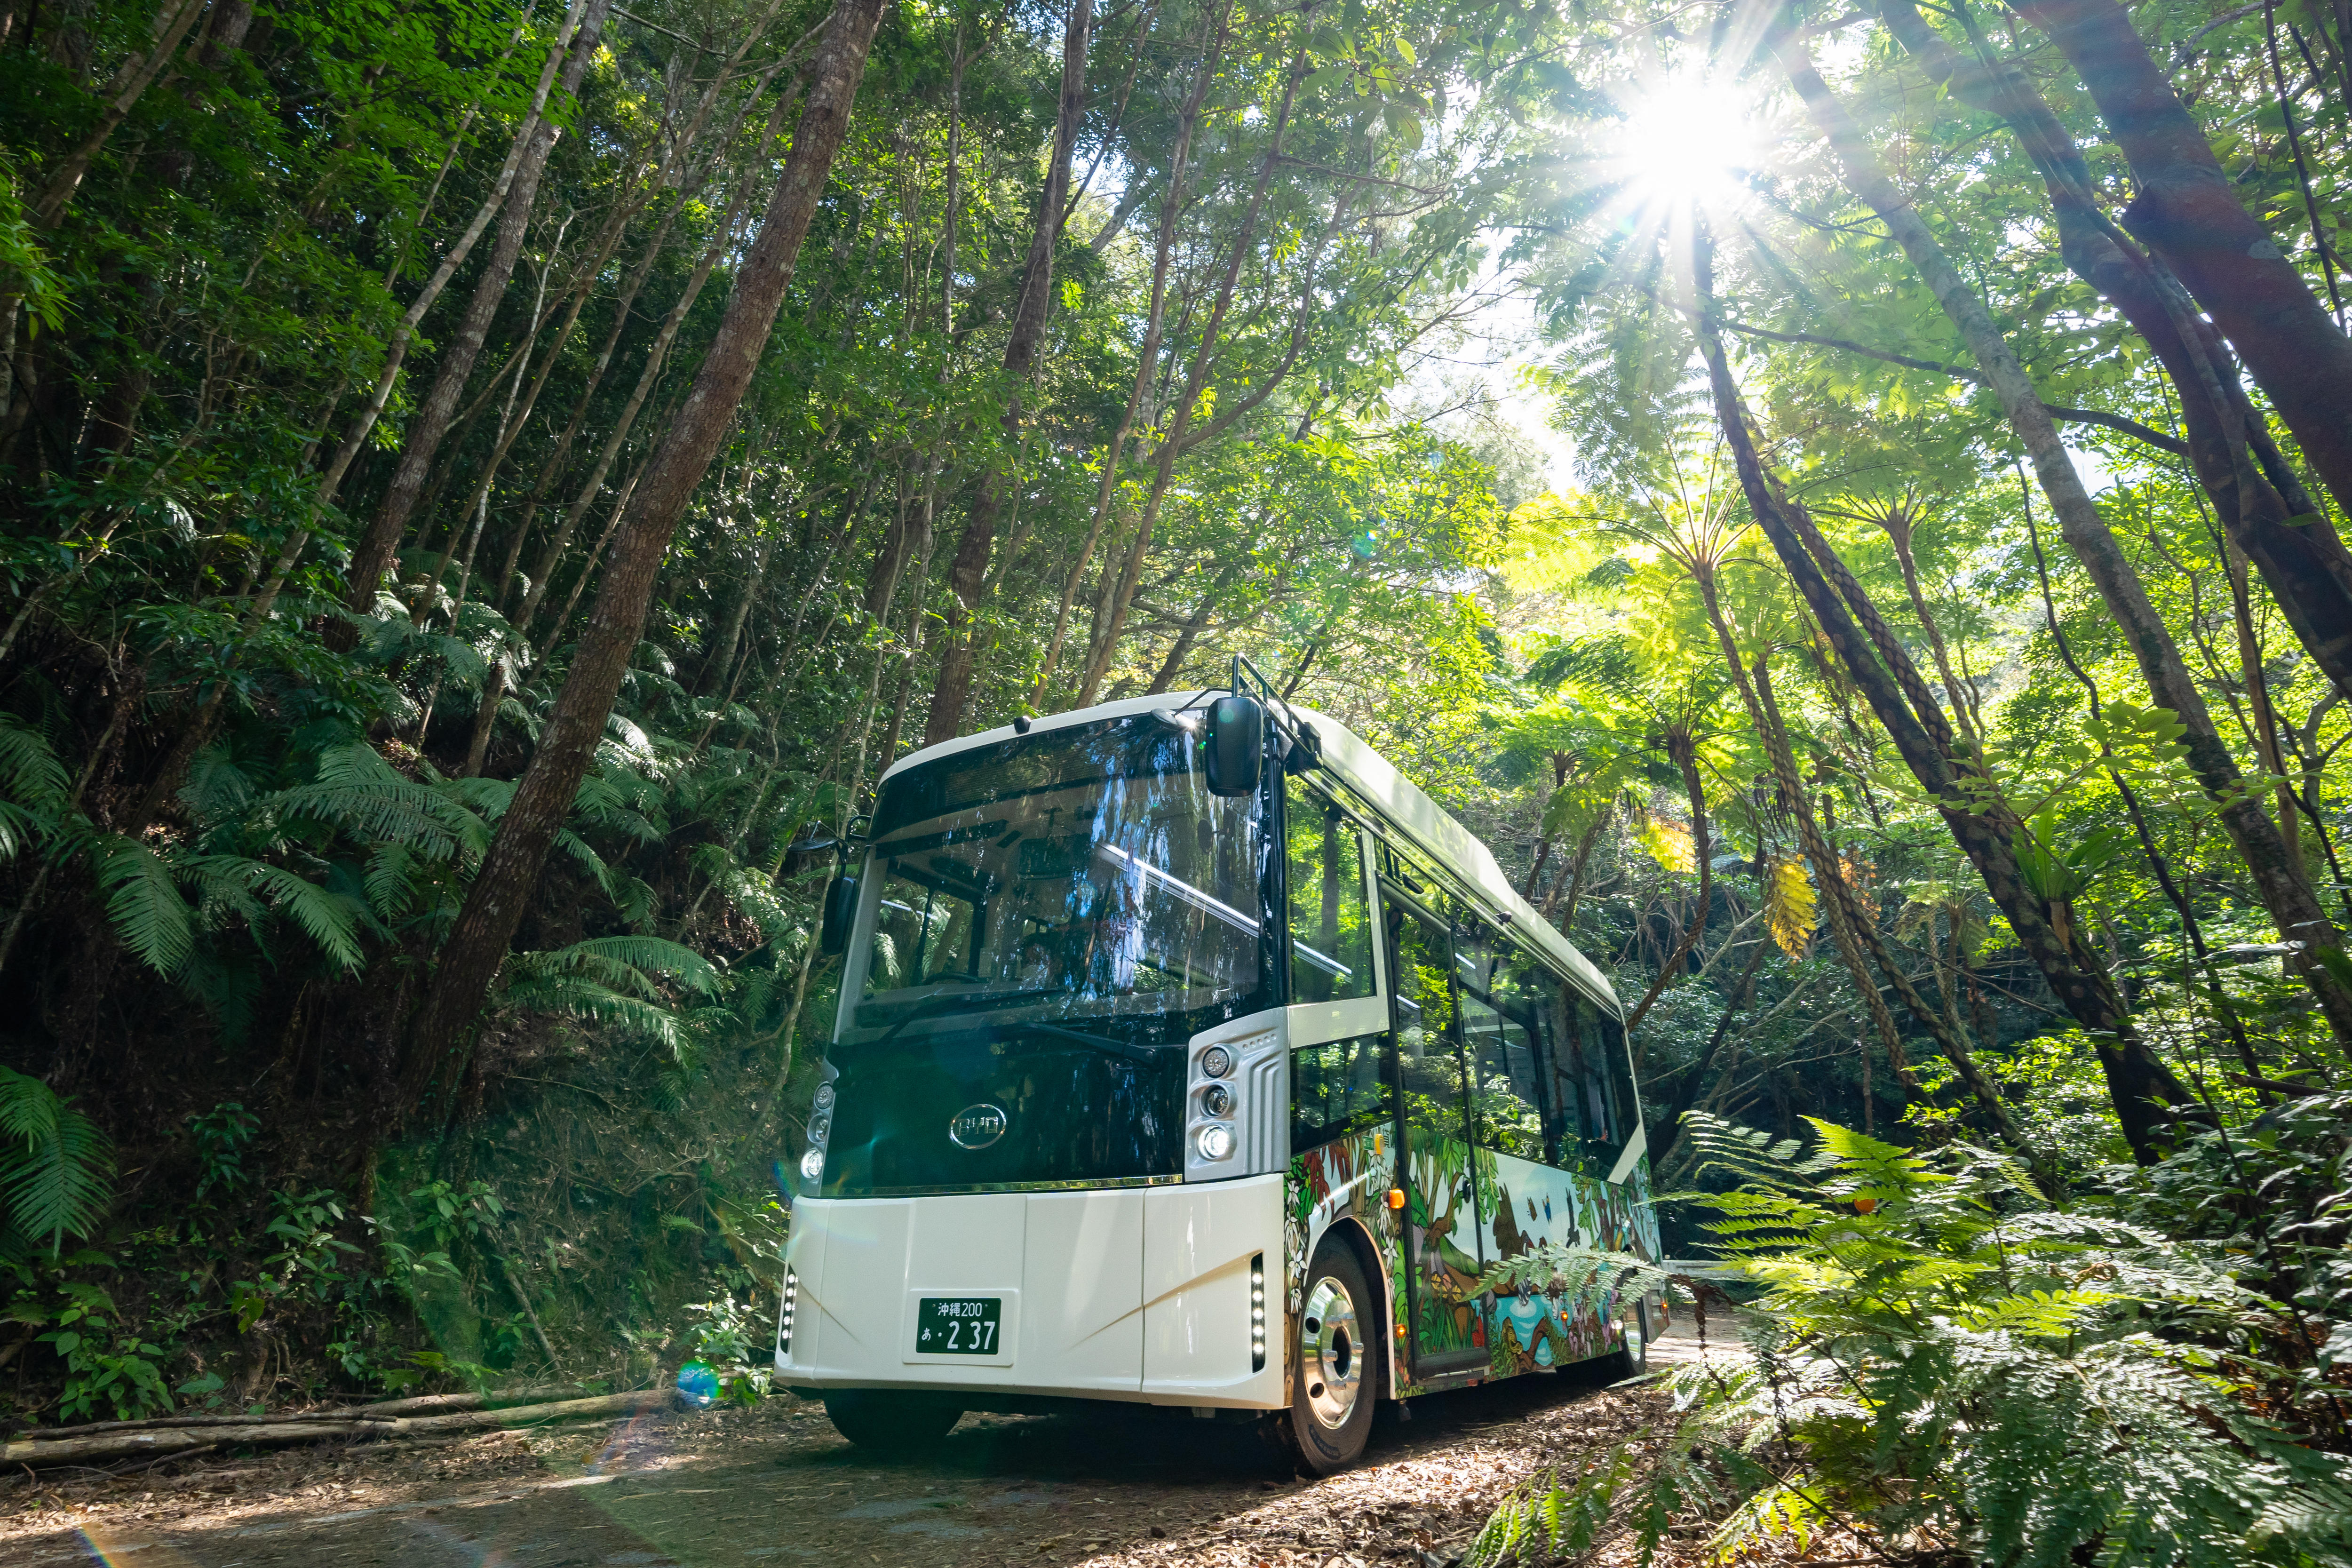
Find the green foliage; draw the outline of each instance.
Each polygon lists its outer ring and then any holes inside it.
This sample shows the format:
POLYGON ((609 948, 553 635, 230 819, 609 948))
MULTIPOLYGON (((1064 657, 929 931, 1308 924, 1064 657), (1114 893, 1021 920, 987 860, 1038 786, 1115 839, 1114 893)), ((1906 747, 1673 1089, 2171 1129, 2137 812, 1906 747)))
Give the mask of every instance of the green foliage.
POLYGON ((772 1327, 772 1307, 755 1291, 747 1301, 739 1302, 731 1291, 706 1301, 688 1304, 688 1341, 694 1356, 709 1363, 718 1374, 722 1401, 746 1406, 755 1405, 765 1396, 773 1371, 761 1352, 765 1348, 766 1335, 772 1327))
POLYGON ((498 996, 502 1005, 522 1011, 554 1013, 598 1022, 662 1047, 675 1056, 684 1051, 685 1036, 660 982, 665 976, 690 995, 709 994, 718 987, 718 973, 705 958, 682 945, 651 936, 592 938, 550 952, 519 953, 510 958, 501 977, 498 996))
POLYGON ((1683 1415, 1642 1482, 1624 1455, 1572 1484, 1549 1478, 1514 1495, 1489 1526, 1473 1560, 1491 1563, 1538 1541, 1558 1550, 1610 1520, 1633 1531, 1646 1562, 1676 1515, 1698 1508, 1716 1522, 1710 1549, 1725 1559, 1778 1535, 1801 1551, 1819 1531, 1843 1528, 1873 1543, 1922 1542, 1979 1561, 2053 1568, 2087 1559, 2115 1565, 2343 1562, 2352 1555, 2352 1479, 2341 1459, 2307 1448, 2243 1402, 2228 1348, 2277 1329, 2284 1307, 2234 1281, 2217 1249, 2185 1247, 2122 1217, 2052 1211, 2012 1160, 1958 1142, 1923 1155, 1816 1120, 1803 1142, 1695 1116, 1691 1133, 1706 1163, 1738 1178, 1734 1191, 1696 1199, 1722 1215, 1709 1228, 1760 1296, 1741 1313, 1741 1351, 1675 1372, 1667 1383, 1683 1415))
POLYGON ((245 1164, 260 1121, 237 1101, 226 1101, 205 1113, 191 1113, 185 1120, 197 1152, 201 1173, 193 1196, 199 1202, 215 1189, 228 1199, 248 1185, 253 1176, 245 1164))
POLYGON ((38 1337, 65 1364, 67 1373, 58 1413, 68 1423, 96 1415, 102 1407, 110 1419, 133 1420, 173 1408, 160 1364, 166 1352, 121 1321, 121 1314, 110 1294, 94 1285, 68 1281, 60 1286, 63 1302, 49 1320, 55 1326, 38 1337))
POLYGON ((68 1235, 89 1236, 103 1222, 111 1201, 114 1160, 111 1143, 96 1125, 43 1082, 0 1065, 0 1199, 5 1202, 5 1244, 19 1247, 28 1242, 47 1246, 55 1255, 68 1235))
POLYGON ((10 714, 0 710, 0 860, 15 859, 36 837, 50 837, 59 830, 69 787, 66 771, 47 737, 10 714))

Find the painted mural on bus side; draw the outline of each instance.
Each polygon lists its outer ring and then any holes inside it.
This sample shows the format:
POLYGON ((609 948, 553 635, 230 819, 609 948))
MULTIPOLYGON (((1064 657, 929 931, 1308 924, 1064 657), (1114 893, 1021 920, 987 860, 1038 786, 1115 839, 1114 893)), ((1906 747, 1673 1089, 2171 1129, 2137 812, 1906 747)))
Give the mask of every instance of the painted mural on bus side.
POLYGON ((1613 1295, 1577 1311, 1559 1279, 1498 1292, 1482 1284, 1496 1267, 1549 1244, 1657 1257, 1659 1240, 1646 1167, 1638 1162, 1629 1182, 1617 1185, 1412 1128, 1402 1162, 1391 1132, 1363 1133, 1338 1139, 1293 1157, 1286 1189, 1289 1310, 1297 1311, 1310 1243, 1333 1218, 1353 1215, 1376 1240, 1391 1286, 1398 1393, 1414 1393, 1404 1353, 1408 1342, 1420 1356, 1496 1377, 1542 1370, 1610 1353, 1622 1344, 1623 1322, 1613 1295), (1407 1194, 1402 1212, 1388 1205, 1392 1187, 1407 1194))

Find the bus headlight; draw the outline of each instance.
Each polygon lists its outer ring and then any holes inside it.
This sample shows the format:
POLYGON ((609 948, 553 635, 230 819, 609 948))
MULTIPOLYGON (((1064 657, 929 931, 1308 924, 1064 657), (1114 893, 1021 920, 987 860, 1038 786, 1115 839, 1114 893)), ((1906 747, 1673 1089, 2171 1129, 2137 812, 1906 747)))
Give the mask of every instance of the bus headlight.
POLYGON ((813 1146, 805 1152, 801 1160, 799 1168, 803 1180, 813 1184, 820 1182, 823 1176, 824 1162, 824 1150, 820 1146, 813 1146))
POLYGON ((1202 1051, 1200 1060, 1200 1069, 1204 1077, 1213 1079, 1221 1079, 1230 1075, 1234 1068, 1234 1059, 1232 1051, 1223 1045, 1212 1045, 1202 1051))
POLYGON ((1225 1123, 1211 1123, 1201 1128, 1195 1137, 1195 1146, 1202 1159, 1212 1161, 1222 1161, 1231 1156, 1234 1148, 1234 1130, 1225 1123))
POLYGON ((1202 1091, 1201 1101, 1202 1111, 1210 1117, 1223 1119, 1232 1116, 1235 1102, 1235 1096, 1231 1087, 1222 1082, 1212 1082, 1202 1091))

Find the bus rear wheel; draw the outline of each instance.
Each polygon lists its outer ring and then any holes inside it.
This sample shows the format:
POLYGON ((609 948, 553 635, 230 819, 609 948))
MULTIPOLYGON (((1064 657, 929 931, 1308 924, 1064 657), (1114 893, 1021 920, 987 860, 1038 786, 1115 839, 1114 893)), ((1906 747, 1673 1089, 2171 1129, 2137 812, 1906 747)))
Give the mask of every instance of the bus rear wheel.
POLYGON ((826 1415, 840 1435, 856 1446, 880 1455, 919 1453, 939 1444, 962 1415, 961 1408, 940 1396, 922 1393, 883 1390, 848 1390, 826 1394, 824 1400, 826 1415))
POLYGON ((1375 1358, 1383 1346, 1379 1302, 1353 1250, 1335 1237, 1325 1240, 1308 1270, 1292 1364, 1290 1407, 1276 1419, 1281 1447, 1302 1471, 1318 1475, 1331 1473, 1354 1463, 1365 1450, 1381 1388, 1375 1358))

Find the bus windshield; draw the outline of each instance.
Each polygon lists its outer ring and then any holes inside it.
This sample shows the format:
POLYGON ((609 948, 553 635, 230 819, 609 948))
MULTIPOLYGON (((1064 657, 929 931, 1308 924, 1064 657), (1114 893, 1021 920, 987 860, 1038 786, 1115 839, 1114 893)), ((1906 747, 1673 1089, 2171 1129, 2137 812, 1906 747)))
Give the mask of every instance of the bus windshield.
POLYGON ((823 1187, 828 1194, 1163 1175, 1181 1171, 1182 1045, 1201 1027, 1272 1005, 1270 948, 1262 921, 1259 802, 1211 795, 1195 763, 1191 733, 1147 714, 1055 730, 955 753, 893 775, 880 793, 861 899, 861 943, 829 1059, 839 1096, 823 1187), (950 1121, 973 1106, 1004 1127, 982 1144, 950 1137, 950 1121))
POLYGON ((1261 942, 1255 802, 1212 796, 1190 764, 1188 736, 1165 723, 1139 716, 962 752, 891 779, 873 823, 871 937, 851 1037, 882 1030, 935 1033, 961 1013, 1002 1011, 1113 1018, 1217 1012, 1260 989, 1261 942))

